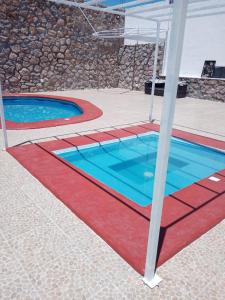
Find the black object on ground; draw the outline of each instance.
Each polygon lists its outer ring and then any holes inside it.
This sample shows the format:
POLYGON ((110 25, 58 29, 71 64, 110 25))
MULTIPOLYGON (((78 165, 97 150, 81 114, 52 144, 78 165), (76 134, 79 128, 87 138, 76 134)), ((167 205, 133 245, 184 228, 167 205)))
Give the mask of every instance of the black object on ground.
MULTIPOLYGON (((164 94, 165 82, 165 80, 157 80, 155 84, 155 88, 154 95, 161 96, 165 95, 164 94)), ((187 91, 187 84, 185 81, 181 81, 178 83, 177 98, 182 98, 186 97, 187 91)), ((152 86, 152 81, 150 80, 145 82, 145 94, 151 94, 152 86)))

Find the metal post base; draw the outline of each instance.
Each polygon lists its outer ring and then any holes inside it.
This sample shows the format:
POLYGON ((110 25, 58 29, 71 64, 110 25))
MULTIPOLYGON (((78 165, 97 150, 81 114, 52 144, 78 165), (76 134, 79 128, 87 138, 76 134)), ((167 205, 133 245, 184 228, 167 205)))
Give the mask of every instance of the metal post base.
POLYGON ((155 274, 152 280, 149 281, 149 280, 144 277, 143 280, 144 283, 151 288, 153 288, 159 285, 159 283, 163 280, 156 274, 155 274))

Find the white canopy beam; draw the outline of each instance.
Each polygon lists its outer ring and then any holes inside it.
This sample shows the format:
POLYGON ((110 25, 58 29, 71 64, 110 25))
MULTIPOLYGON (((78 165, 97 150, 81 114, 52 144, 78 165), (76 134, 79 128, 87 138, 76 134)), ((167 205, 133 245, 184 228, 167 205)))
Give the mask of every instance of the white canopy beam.
MULTIPOLYGON (((218 9, 220 10, 220 9, 225 7, 225 2, 222 6, 222 4, 218 5, 214 5, 202 6, 194 8, 189 9, 187 17, 191 17, 193 12, 195 16, 196 11, 197 12, 203 11, 202 12, 204 13, 205 10, 210 10, 210 15, 211 14, 212 14, 214 10, 218 9)), ((170 10, 169 12, 155 15, 153 14, 146 16, 148 17, 156 19, 167 16, 171 16, 172 14, 172 12, 170 10)), ((220 11, 214 12, 217 13, 222 12, 220 11)), ((206 12, 206 14, 209 13, 209 12, 206 12)))
POLYGON ((132 1, 119 4, 115 5, 109 6, 108 7, 104 9, 106 11, 114 9, 125 9, 129 7, 132 7, 133 6, 142 4, 143 5, 147 3, 149 4, 150 3, 154 1, 152 0, 134 0, 136 1, 132 1))
MULTIPOLYGON (((202 13, 196 14, 192 14, 187 16, 187 19, 198 18, 206 17, 210 16, 219 15, 225 14, 225 10, 220 10, 222 11, 212 12, 201 14, 202 13)), ((171 21, 171 18, 165 18, 163 19, 158 20, 161 22, 171 21)))
MULTIPOLYGON (((86 9, 88 9, 101 12, 106 12, 105 9, 105 8, 97 6, 85 4, 86 3, 80 3, 72 1, 66 0, 49 0, 47 1, 53 2, 57 4, 59 4, 66 5, 72 7, 78 7, 86 9)), ((125 12, 116 10, 108 10, 107 13, 109 13, 121 16, 125 16, 126 14, 125 12)), ((155 21, 154 19, 144 17, 139 15, 134 14, 133 13, 131 17, 138 19, 150 20, 155 21)))
MULTIPOLYGON (((165 4, 165 2, 158 2, 152 5, 149 5, 147 4, 144 6, 131 9, 128 9, 130 10, 126 12, 126 15, 132 16, 131 15, 135 14, 139 15, 139 13, 148 12, 158 11, 162 11, 167 9, 168 10, 174 6, 171 4, 165 4)), ((202 6, 203 8, 207 3, 209 1, 213 1, 211 0, 189 0, 189 8, 190 6, 198 4, 203 3, 202 6)))
POLYGON ((160 11, 165 9, 169 9, 171 6, 171 4, 164 5, 166 4, 164 3, 160 4, 160 6, 157 2, 155 5, 150 5, 152 6, 146 5, 145 7, 141 7, 132 9, 129 9, 126 14, 130 16, 135 13, 141 13, 149 11, 156 11, 160 10, 160 11))
POLYGON ((156 267, 157 254, 161 220, 164 196, 168 165, 171 135, 175 109, 177 89, 181 58, 183 43, 184 31, 185 29, 188 0, 174 0, 170 39, 169 44, 168 61, 166 79, 162 115, 160 125, 160 132, 158 146, 155 176, 153 194, 152 208, 151 212, 149 236, 148 243, 146 261, 144 280, 145 283, 152 288, 159 284, 161 280, 157 275, 155 271, 156 267))
POLYGON ((85 4, 92 5, 96 5, 102 3, 100 2, 104 2, 104 0, 92 0, 84 2, 85 4))
MULTIPOLYGON (((96 11, 104 12, 104 8, 98 6, 90 5, 89 5, 85 3, 80 3, 72 1, 66 0, 48 0, 51 2, 55 2, 53 3, 65 5, 72 7, 79 7, 87 9, 90 9, 96 11)), ((124 12, 116 11, 110 11, 110 13, 123 16, 125 15, 124 12)), ((138 17, 139 19, 139 16, 138 17)))
MULTIPOLYGON (((110 5, 103 7, 98 5, 104 4, 104 0, 92 0, 84 2, 80 2, 69 0, 49 0, 49 1, 65 5, 87 9, 90 9, 96 11, 105 12, 117 15, 123 16, 127 16, 132 17, 137 19, 150 20, 157 22, 161 22, 170 21, 171 17, 171 9, 173 6, 173 4, 169 4, 169 1, 152 2, 154 0, 137 0, 126 2, 120 4, 114 5, 110 5), (149 11, 149 15, 143 14, 141 13, 145 13, 149 11), (117 10, 122 9, 124 10, 117 10)), ((188 18, 202 17, 205 16, 221 14, 224 13, 220 10, 225 7, 224 0, 222 0, 218 3, 214 4, 212 0, 189 0, 188 14, 188 18), (202 10, 202 14, 197 14, 195 13, 202 10)))

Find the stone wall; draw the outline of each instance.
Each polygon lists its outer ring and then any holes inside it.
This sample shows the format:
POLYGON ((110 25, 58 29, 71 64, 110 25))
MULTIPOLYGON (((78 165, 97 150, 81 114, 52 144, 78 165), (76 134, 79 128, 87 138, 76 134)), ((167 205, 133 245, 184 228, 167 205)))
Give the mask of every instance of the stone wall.
MULTIPOLYGON (((43 0, 9 0, 0 0, 0 78, 4 91, 15 92, 29 92, 89 88, 117 87, 138 90, 144 90, 144 84, 152 75, 155 45, 145 45, 123 46, 123 40, 97 40, 92 35, 92 30, 79 9, 56 4, 43 0)), ((197 98, 221 101, 225 102, 225 80, 182 78, 188 82, 188 96, 197 98)), ((85 11, 97 31, 115 28, 124 27, 124 18, 119 16, 91 11, 85 11)), ((159 47, 158 73, 160 75, 163 59, 163 46, 159 47)))
MULTIPOLYGON (((98 87, 116 87, 118 84, 118 76, 115 72, 117 66, 118 56, 123 40, 115 41, 107 41, 97 40, 92 37, 92 30, 84 18, 79 9, 55 4, 51 2, 43 0, 9 0, 0 0, 0 79, 3 85, 3 90, 13 92, 19 92, 56 90, 98 87)), ((96 30, 100 30, 119 27, 123 27, 124 19, 118 16, 90 11, 86 11, 96 30)))
POLYGON ((182 80, 184 80, 188 83, 187 96, 190 97, 202 99, 212 100, 225 102, 225 80, 216 79, 198 78, 182 78, 182 80))
MULTIPOLYGON (((0 78, 4 91, 17 92, 28 92, 71 89, 116 87, 143 90, 145 81, 151 77, 153 66, 154 45, 123 46, 123 40, 100 40, 93 38, 91 28, 77 8, 71 8, 42 0, 11 0, 9 6, 6 0, 0 0, 0 78)), ((97 31, 102 30, 121 27, 124 25, 124 19, 118 16, 90 11, 85 11, 97 31)), ((159 69, 161 67, 163 51, 160 47, 159 69)))
MULTIPOLYGON (((121 47, 119 55, 120 55, 120 59, 118 68, 119 78, 118 87, 131 89, 138 90, 144 90, 144 83, 151 78, 153 70, 154 54, 155 46, 151 44, 144 44, 146 45, 141 45, 127 46, 121 47)), ((158 66, 157 73, 159 74, 161 70, 162 66, 163 58, 163 48, 161 45, 159 48, 158 62, 158 66)))

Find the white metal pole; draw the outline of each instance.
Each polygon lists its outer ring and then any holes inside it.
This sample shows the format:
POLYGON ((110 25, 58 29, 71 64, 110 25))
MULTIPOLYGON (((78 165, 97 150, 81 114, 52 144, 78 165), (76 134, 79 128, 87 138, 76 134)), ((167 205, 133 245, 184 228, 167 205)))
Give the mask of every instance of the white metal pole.
POLYGON ((155 83, 156 79, 157 68, 158 56, 159 46, 160 28, 160 22, 157 22, 157 27, 156 42, 155 46, 154 63, 153 68, 152 85, 151 93, 150 108, 149 117, 150 123, 152 120, 153 109, 154 101, 155 83))
POLYGON ((169 27, 166 33, 164 44, 164 49, 163 58, 162 73, 163 74, 165 74, 166 73, 167 57, 168 39, 169 31, 169 27))
POLYGON ((4 150, 8 147, 8 143, 6 127, 5 120, 4 112, 4 108, 2 95, 1 82, 0 85, 0 110, 1 120, 1 124, 3 136, 3 144, 4 142, 3 150, 4 150))
POLYGON ((174 0, 170 39, 168 53, 168 59, 166 79, 164 98, 164 102, 161 120, 159 140, 158 146, 156 168, 154 184, 153 197, 152 205, 150 226, 145 269, 145 274, 143 279, 146 284, 152 288, 157 285, 158 285, 161 280, 157 275, 155 271, 159 237, 160 227, 164 196, 169 154, 170 144, 175 107, 178 81, 183 43, 183 39, 186 21, 186 17, 188 4, 188 0, 174 0))

